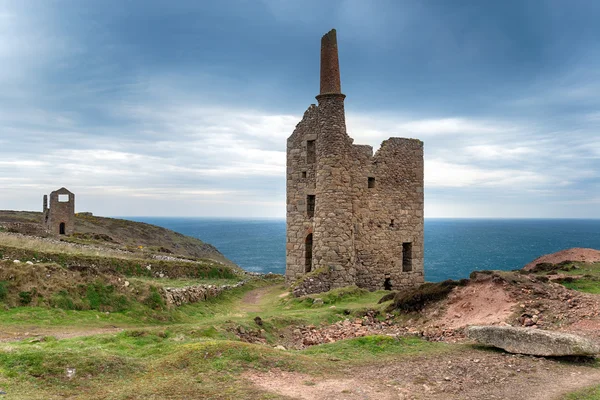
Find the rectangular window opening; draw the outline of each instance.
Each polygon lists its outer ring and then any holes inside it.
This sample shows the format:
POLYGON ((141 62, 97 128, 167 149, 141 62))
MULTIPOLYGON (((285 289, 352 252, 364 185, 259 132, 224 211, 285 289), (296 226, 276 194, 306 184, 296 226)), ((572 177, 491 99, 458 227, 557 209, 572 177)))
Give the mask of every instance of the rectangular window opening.
POLYGON ((412 271, 412 243, 408 242, 406 242, 402 244, 402 268, 403 272, 408 272, 412 271))
POLYGON ((316 147, 315 140, 308 140, 307 143, 307 163, 315 163, 316 161, 316 147))
POLYGON ((67 194, 59 194, 58 197, 58 202, 68 202, 69 200, 69 195, 67 194))
POLYGON ((306 171, 302 171, 302 178, 305 178, 303 179, 307 178, 307 172, 306 171))
POLYGON ((315 204, 315 195, 307 195, 307 215, 310 219, 311 218, 314 216, 315 204))
POLYGON ((373 177, 369 177, 368 180, 368 188, 375 188, 375 178, 373 177))

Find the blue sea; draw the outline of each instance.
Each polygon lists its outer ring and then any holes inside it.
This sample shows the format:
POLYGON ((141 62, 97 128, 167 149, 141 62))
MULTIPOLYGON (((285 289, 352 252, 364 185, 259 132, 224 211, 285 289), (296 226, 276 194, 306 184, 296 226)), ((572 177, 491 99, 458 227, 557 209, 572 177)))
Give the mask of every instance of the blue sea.
MULTIPOLYGON (((469 277, 470 271, 491 269, 510 270, 520 268, 539 256, 572 247, 584 247, 600 249, 600 220, 562 219, 425 219, 425 279, 432 282, 469 277)), ((131 220, 150 223, 198 238, 217 247, 224 255, 246 270, 265 273, 270 272, 283 274, 285 270, 285 220, 264 219, 259 220, 198 218, 134 217, 124 217, 131 220)))

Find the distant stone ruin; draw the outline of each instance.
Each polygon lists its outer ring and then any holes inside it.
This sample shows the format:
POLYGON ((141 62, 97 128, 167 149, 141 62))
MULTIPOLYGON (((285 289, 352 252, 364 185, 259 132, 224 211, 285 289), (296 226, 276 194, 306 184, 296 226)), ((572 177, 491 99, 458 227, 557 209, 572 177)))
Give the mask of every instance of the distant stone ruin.
POLYGON ((317 97, 318 105, 311 104, 287 142, 287 217, 286 278, 289 283, 295 282, 294 295, 320 292, 354 284, 370 290, 404 288, 423 283, 423 228, 424 184, 423 143, 418 139, 392 138, 384 141, 374 156, 372 146, 354 144, 346 131, 344 104, 345 95, 341 93, 341 88, 336 31, 332 30, 322 37, 320 93, 317 97))
POLYGON ((71 235, 74 233, 75 207, 75 195, 64 187, 50 193, 50 203, 48 204, 48 195, 43 195, 43 216, 42 225, 45 231, 52 234, 61 235, 71 235))

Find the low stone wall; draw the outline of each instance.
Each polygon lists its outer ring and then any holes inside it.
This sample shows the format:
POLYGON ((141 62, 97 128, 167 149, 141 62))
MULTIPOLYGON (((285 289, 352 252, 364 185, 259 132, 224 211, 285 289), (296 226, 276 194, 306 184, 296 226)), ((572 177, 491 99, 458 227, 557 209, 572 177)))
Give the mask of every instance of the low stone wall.
POLYGON ((167 304, 168 305, 180 306, 184 304, 193 303, 203 301, 217 296, 224 291, 229 290, 243 286, 247 281, 243 280, 233 285, 223 285, 219 286, 215 285, 197 285, 178 288, 164 288, 164 297, 167 304))
POLYGON ((292 294, 296 297, 300 297, 305 295, 326 292, 331 289, 331 283, 330 274, 328 268, 319 268, 302 278, 292 285, 292 294))

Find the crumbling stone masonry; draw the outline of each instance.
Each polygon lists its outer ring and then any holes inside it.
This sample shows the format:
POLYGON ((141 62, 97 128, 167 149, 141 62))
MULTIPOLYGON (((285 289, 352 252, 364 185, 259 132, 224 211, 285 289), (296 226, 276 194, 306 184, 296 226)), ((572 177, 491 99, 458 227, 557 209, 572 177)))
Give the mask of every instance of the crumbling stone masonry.
POLYGON ((71 235, 74 233, 75 209, 75 195, 64 187, 50 193, 50 203, 48 206, 48 196, 44 194, 43 201, 43 216, 42 225, 47 232, 58 235, 71 235))
POLYGON ((423 283, 423 216, 424 194, 423 143, 418 139, 392 138, 384 141, 374 156, 371 145, 354 145, 346 130, 344 104, 345 96, 341 91, 336 31, 332 30, 322 37, 320 94, 316 97, 318 104, 309 107, 287 142, 287 221, 286 278, 289 283, 302 279, 294 292, 305 294, 354 284, 368 290, 405 288, 423 283), (312 289, 311 282, 320 282, 312 289))

